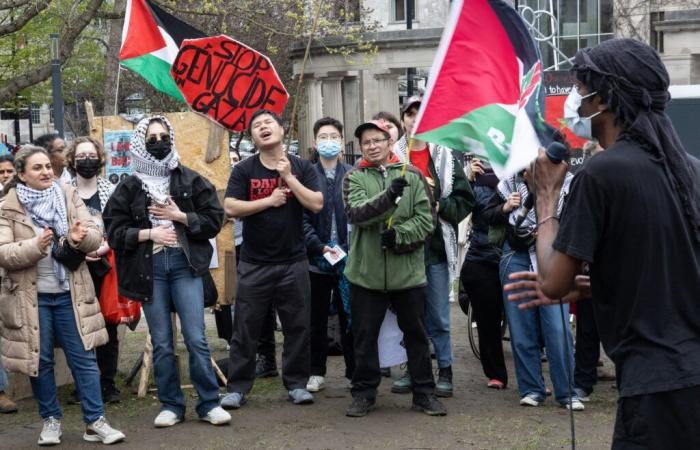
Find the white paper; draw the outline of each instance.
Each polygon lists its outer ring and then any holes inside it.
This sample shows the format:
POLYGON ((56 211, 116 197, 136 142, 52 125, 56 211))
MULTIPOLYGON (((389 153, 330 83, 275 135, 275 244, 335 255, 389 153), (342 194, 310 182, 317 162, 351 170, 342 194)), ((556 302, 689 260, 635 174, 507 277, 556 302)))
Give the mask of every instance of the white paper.
POLYGON ((326 260, 332 265, 336 264, 343 259, 347 254, 340 246, 336 245, 331 249, 334 251, 329 252, 325 252, 323 255, 326 260))
POLYGON ((211 259, 209 268, 211 269, 215 269, 219 267, 217 247, 216 238, 211 238, 213 239, 209 239, 210 244, 212 245, 213 249, 212 259, 211 259))
POLYGON ((403 334, 398 325, 397 316, 392 312, 388 310, 382 323, 378 339, 378 350, 380 366, 383 368, 390 367, 405 363, 407 360, 407 356, 405 348, 402 344, 403 338, 403 334))

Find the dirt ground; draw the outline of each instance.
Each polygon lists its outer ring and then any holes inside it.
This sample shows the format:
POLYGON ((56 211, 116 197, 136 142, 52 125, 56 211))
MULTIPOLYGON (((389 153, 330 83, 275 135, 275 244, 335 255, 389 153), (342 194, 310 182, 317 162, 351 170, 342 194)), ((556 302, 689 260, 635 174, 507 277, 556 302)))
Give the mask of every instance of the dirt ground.
MULTIPOLYGON (((488 389, 479 363, 470 350, 466 330, 466 319, 457 305, 452 308, 455 396, 444 401, 449 413, 446 417, 433 418, 410 410, 411 396, 390 394, 390 380, 384 378, 379 392, 377 409, 362 419, 345 418, 344 411, 351 399, 346 380, 342 376, 342 356, 330 357, 326 389, 318 394, 314 405, 296 406, 288 402, 280 378, 258 380, 247 404, 242 409, 232 412, 232 425, 217 427, 198 421, 194 410, 196 395, 192 389, 187 389, 188 408, 186 421, 169 429, 154 429, 151 423, 160 409, 154 391, 142 400, 135 397, 132 388, 123 386, 123 376, 144 347, 146 333, 142 323, 135 332, 127 332, 120 368, 119 386, 122 391, 122 403, 106 407, 106 415, 112 424, 125 432, 127 440, 118 447, 133 449, 384 449, 550 449, 571 447, 569 413, 549 398, 543 406, 536 408, 519 407, 510 347, 505 343, 511 384, 507 390, 499 391, 488 389)), ((575 414, 576 443, 578 449, 604 449, 610 447, 617 392, 611 382, 600 382, 585 410, 575 414)), ((20 413, 0 416, 0 449, 34 448, 42 425, 33 399, 19 401, 20 413)), ((62 448, 93 448, 97 445, 82 441, 83 426, 79 406, 66 404, 72 387, 66 386, 60 389, 61 402, 64 408, 62 448)), ((216 337, 213 315, 207 314, 206 318, 212 351, 217 359, 226 356, 225 342, 216 337)), ((393 378, 399 378, 401 370, 397 367, 392 370, 393 378)), ((281 333, 277 334, 279 360, 281 352, 281 333)), ((187 354, 180 337, 179 348, 182 355, 187 354)), ((181 357, 181 365, 186 367, 187 357, 181 357)))

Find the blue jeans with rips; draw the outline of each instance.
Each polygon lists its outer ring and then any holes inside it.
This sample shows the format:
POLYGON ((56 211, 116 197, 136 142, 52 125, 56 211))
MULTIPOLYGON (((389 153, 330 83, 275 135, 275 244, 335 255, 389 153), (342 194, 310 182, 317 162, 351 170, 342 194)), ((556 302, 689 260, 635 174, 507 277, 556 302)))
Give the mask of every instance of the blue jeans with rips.
POLYGON ((40 345, 39 343, 39 366, 38 375, 30 378, 33 393, 38 403, 40 416, 44 419, 49 417, 62 418, 62 413, 57 397, 57 390, 54 373, 54 338, 60 343, 75 382, 85 423, 92 423, 104 414, 99 371, 94 350, 86 351, 77 326, 70 292, 56 294, 38 293, 40 345))
POLYGON ((181 331, 189 356, 190 379, 198 394, 196 410, 199 417, 203 417, 212 409, 218 405, 218 395, 219 389, 212 363, 210 352, 205 334, 203 292, 202 278, 192 275, 186 256, 181 248, 165 248, 153 255, 153 301, 142 305, 149 328, 153 347, 153 365, 158 397, 163 409, 172 411, 180 418, 184 417, 186 405, 177 369, 172 332, 171 312, 175 311, 180 319, 181 331))
MULTIPOLYGON (((504 292, 504 305, 509 327, 519 393, 521 397, 531 394, 539 401, 544 401, 546 397, 545 387, 542 371, 539 334, 543 337, 555 399, 562 404, 568 403, 569 389, 573 371, 573 341, 571 331, 568 325, 569 309, 568 305, 562 305, 566 325, 562 324, 560 305, 541 306, 524 310, 518 309, 518 303, 507 300, 508 292, 504 292), (566 329, 566 343, 563 338, 566 329), (567 354, 566 344, 568 348, 568 359, 567 354)), ((516 272, 532 270, 528 251, 513 251, 506 242, 500 264, 500 277, 503 285, 509 283, 508 275, 516 272)))

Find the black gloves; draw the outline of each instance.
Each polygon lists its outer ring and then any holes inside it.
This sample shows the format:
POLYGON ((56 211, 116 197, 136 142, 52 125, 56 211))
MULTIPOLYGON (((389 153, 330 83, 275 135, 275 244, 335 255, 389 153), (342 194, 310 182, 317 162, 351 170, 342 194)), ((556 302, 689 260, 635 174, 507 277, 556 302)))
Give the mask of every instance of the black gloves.
POLYGON ((393 179, 387 191, 392 200, 395 201, 398 197, 402 196, 404 188, 408 185, 408 181, 403 177, 399 177, 394 179, 393 179))
POLYGON ((387 249, 393 249, 396 245, 396 232, 394 228, 390 228, 392 229, 387 229, 381 232, 381 242, 382 248, 387 249))

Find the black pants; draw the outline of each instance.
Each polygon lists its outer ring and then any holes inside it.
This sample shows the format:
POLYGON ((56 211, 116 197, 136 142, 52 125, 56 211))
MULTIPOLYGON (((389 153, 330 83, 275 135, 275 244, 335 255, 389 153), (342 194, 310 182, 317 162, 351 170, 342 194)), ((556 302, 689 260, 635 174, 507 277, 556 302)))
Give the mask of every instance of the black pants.
POLYGON ((331 299, 333 301, 338 312, 341 336, 341 342, 346 369, 345 377, 351 380, 354 369, 354 362, 352 332, 348 328, 348 319, 343 308, 342 300, 338 288, 338 277, 333 275, 310 272, 311 296, 311 375, 325 376, 328 351, 328 319, 331 299))
POLYGON ((423 321, 425 306, 425 288, 421 287, 385 293, 350 284, 350 298, 355 360, 355 369, 352 379, 352 396, 376 399, 376 392, 381 380, 378 352, 378 339, 380 328, 390 303, 395 308, 399 327, 403 331, 408 360, 408 370, 412 380, 414 393, 433 394, 435 386, 432 369, 427 332, 423 321))
POLYGON ((575 387, 584 390, 588 395, 592 392, 593 388, 597 381, 597 366, 600 356, 600 342, 593 306, 592 299, 579 301, 576 305, 577 309, 575 356, 575 360, 574 383, 575 387))
POLYGON ((119 325, 106 324, 106 329, 110 340, 104 345, 96 348, 96 355, 97 363, 100 373, 101 386, 103 390, 115 387, 115 377, 117 373, 118 365, 118 358, 119 344, 117 330, 119 325))
POLYGON ((273 304, 271 303, 264 320, 261 330, 260 337, 258 341, 257 352, 260 357, 263 357, 269 361, 275 363, 276 359, 275 334, 276 325, 275 310, 273 304))
POLYGON ((305 388, 310 374, 309 347, 310 321, 310 290, 308 274, 308 262, 304 260, 296 263, 275 265, 260 265, 241 261, 238 267, 238 293, 235 307, 233 336, 231 342, 227 391, 232 392, 248 393, 251 389, 255 379, 255 354, 263 324, 272 304, 274 304, 281 320, 284 337, 283 356, 283 382, 287 389, 305 388))
POLYGON ((692 449, 700 449, 700 412, 700 386, 678 390, 628 397, 618 399, 618 405, 612 444, 612 450, 667 449, 671 450, 692 449))
POLYGON ((504 358, 501 330, 501 323, 504 316, 502 294, 498 265, 466 261, 462 268, 460 277, 465 291, 472 306, 479 336, 478 343, 481 362, 484 373, 488 379, 497 379, 508 385, 508 376, 504 358))

